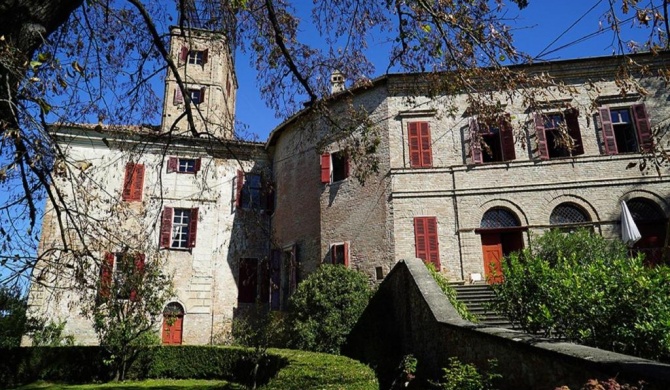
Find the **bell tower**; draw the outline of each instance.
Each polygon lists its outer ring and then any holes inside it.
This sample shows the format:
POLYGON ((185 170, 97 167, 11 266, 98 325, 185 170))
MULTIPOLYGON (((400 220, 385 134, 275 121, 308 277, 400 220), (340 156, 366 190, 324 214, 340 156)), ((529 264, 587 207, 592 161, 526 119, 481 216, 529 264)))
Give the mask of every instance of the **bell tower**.
POLYGON ((190 130, 186 112, 186 104, 190 105, 197 132, 210 134, 220 139, 234 139, 234 130, 237 81, 234 69, 234 58, 232 50, 235 36, 231 37, 225 32, 232 32, 235 28, 227 28, 226 22, 234 27, 234 13, 207 8, 205 1, 193 0, 188 2, 184 15, 180 23, 183 27, 174 26, 170 28, 170 54, 185 85, 185 90, 180 89, 174 74, 168 68, 165 83, 165 92, 161 130, 165 132, 172 129, 174 135, 190 135, 190 130))

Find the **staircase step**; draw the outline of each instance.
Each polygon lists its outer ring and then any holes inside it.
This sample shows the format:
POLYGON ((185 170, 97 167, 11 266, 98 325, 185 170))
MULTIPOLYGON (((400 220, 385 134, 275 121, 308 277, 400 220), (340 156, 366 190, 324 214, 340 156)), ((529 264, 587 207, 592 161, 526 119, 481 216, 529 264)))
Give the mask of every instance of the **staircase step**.
POLYGON ((496 300, 496 294, 489 285, 483 284, 476 284, 474 285, 457 285, 453 286, 456 291, 456 298, 467 306, 468 311, 474 315, 479 319, 479 323, 483 325, 508 328, 512 328, 512 325, 508 319, 489 308, 490 303, 496 300))

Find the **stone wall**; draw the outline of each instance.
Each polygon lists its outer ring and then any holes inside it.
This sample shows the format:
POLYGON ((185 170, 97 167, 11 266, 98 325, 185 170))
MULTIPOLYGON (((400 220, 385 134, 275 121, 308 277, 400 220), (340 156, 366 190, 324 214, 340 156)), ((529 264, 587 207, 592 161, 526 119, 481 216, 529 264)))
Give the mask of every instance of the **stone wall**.
POLYGON ((419 259, 399 261, 380 286, 374 297, 352 332, 344 349, 344 354, 377 368, 382 388, 387 388, 393 378, 393 373, 404 355, 413 354, 418 360, 418 373, 421 379, 429 378, 438 379, 441 374, 441 368, 447 366, 449 357, 456 357, 464 363, 473 363, 479 367, 487 367, 488 359, 496 359, 499 367, 495 370, 505 378, 501 389, 544 389, 551 390, 564 384, 575 390, 592 378, 605 379, 616 376, 619 380, 635 383, 641 378, 651 384, 644 388, 665 389, 670 385, 670 365, 569 343, 539 339, 519 331, 478 326, 462 319, 451 305, 419 259))

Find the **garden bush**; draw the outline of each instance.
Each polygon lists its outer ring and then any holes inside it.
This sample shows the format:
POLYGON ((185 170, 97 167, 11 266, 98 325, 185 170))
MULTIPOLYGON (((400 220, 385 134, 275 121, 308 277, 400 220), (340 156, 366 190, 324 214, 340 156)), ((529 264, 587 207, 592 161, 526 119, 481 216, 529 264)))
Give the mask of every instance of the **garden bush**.
POLYGON ((630 257, 628 249, 619 240, 609 241, 589 231, 581 230, 568 234, 558 231, 550 231, 532 242, 531 247, 506 258, 503 265, 504 282, 493 286, 499 298, 497 308, 526 331, 564 338, 581 344, 662 361, 670 362, 670 270, 667 266, 645 267, 642 256, 630 257))
POLYGON ((341 265, 323 265, 299 284, 297 290, 290 298, 291 334, 292 332, 291 346, 299 349, 338 354, 349 333, 358 320, 369 301, 372 293, 367 276, 357 271, 349 269, 341 265))

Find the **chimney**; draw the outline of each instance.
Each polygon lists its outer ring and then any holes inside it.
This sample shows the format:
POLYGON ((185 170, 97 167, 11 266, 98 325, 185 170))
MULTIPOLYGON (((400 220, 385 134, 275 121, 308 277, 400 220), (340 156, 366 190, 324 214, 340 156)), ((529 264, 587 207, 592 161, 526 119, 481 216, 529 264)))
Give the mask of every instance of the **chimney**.
POLYGON ((331 94, 335 94, 341 92, 345 90, 344 80, 344 76, 339 70, 335 70, 331 75, 330 82, 331 80, 331 94))

